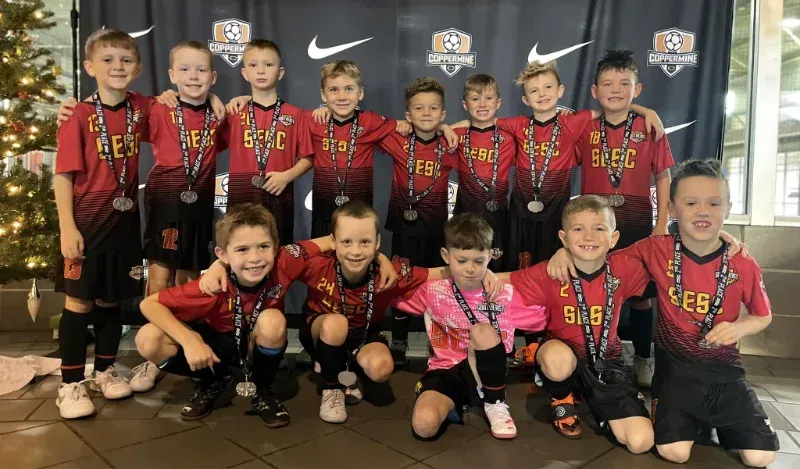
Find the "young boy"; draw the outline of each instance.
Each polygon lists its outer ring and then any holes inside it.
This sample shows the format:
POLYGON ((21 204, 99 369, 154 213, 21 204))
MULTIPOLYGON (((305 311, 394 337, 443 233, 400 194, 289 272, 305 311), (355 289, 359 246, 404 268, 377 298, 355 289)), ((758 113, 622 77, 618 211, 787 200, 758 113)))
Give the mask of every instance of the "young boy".
MULTIPOLYGON (((761 332, 771 321, 771 307, 765 291, 759 266, 753 258, 732 255, 738 248, 721 229, 730 211, 730 191, 717 160, 689 160, 679 167, 670 186, 669 215, 677 219, 679 234, 647 238, 618 253, 641 261, 657 285, 659 310, 656 338, 656 375, 654 379, 652 411, 656 446, 660 456, 680 464, 688 460, 699 428, 716 427, 720 443, 727 450, 738 450, 746 466, 765 467, 771 464, 779 447, 778 438, 745 375, 736 345, 743 337, 761 332), (743 302, 750 314, 740 315, 740 306, 743 302)), ((554 257, 550 271, 556 277, 566 281, 569 276, 554 257)))
MULTIPOLYGON (((656 140, 649 135, 643 119, 636 116, 631 109, 632 100, 641 93, 642 85, 639 80, 638 68, 631 51, 609 51, 598 64, 592 93, 603 109, 603 115, 591 121, 578 139, 577 150, 581 166, 581 193, 608 196, 616 216, 620 238, 616 248, 624 248, 651 234, 667 234, 668 208, 670 169, 674 164, 667 138, 656 140), (655 176, 658 216, 655 228, 653 228, 650 190, 651 176, 655 176)), ((654 295, 654 287, 650 286, 644 295, 633 299, 630 304, 630 337, 633 342, 635 354, 634 361, 638 384, 650 388, 653 372, 653 362, 650 351, 652 340, 653 312, 650 300, 654 295)))
POLYGON ((410 299, 400 299, 395 306, 411 313, 425 315, 425 324, 434 355, 428 362, 428 370, 416 386, 417 399, 412 416, 412 428, 414 436, 424 440, 433 439, 444 431, 443 423, 446 419, 460 421, 463 407, 481 400, 494 437, 502 439, 515 438, 517 431, 505 400, 505 392, 507 368, 506 354, 513 350, 514 329, 539 330, 545 326, 544 308, 526 308, 513 288, 506 286, 494 302, 488 302, 481 284, 491 258, 493 230, 483 218, 473 213, 464 213, 451 218, 444 225, 444 248, 441 248, 441 256, 452 272, 452 278, 425 282, 410 299))
POLYGON ((569 201, 564 208, 559 236, 565 247, 572 255, 578 277, 565 285, 548 277, 546 262, 511 273, 510 280, 526 304, 545 305, 548 316, 548 326, 535 358, 546 391, 550 394, 553 427, 561 435, 571 439, 579 438, 582 431, 572 390, 578 389, 590 407, 600 429, 610 428, 616 439, 634 454, 646 452, 653 446, 653 431, 643 397, 626 377, 622 361, 622 347, 617 331, 621 306, 628 297, 641 294, 649 280, 642 264, 619 252, 609 257, 605 256, 619 239, 614 213, 605 197, 586 195, 569 201), (587 320, 591 326, 588 332, 584 329, 587 320))
POLYGON ((75 116, 59 128, 54 188, 59 215, 62 254, 64 258, 64 274, 56 278, 56 290, 66 293, 66 302, 59 326, 62 380, 56 401, 63 419, 71 419, 92 415, 95 409, 83 384, 86 358, 86 330, 91 310, 96 339, 94 370, 90 379, 90 387, 108 399, 120 399, 131 395, 131 387, 114 369, 122 328, 119 301, 137 295, 139 277, 136 273, 142 262, 138 206, 138 158, 140 141, 147 140, 146 118, 150 103, 148 98, 127 91, 130 84, 140 73, 139 52, 136 42, 128 34, 112 29, 103 29, 92 34, 86 41, 84 69, 97 81, 97 90, 91 98, 75 106, 75 116))
MULTIPOLYGON (((229 405, 232 397, 232 368, 244 367, 246 383, 255 384, 256 391, 252 396, 252 407, 269 428, 280 427, 289 424, 289 413, 270 388, 286 348, 286 321, 282 312, 284 296, 289 285, 299 274, 306 260, 318 254, 328 242, 326 238, 278 247, 278 225, 272 214, 259 204, 250 203, 233 206, 216 224, 216 255, 229 266, 232 288, 210 297, 200 290, 200 279, 164 290, 145 299, 140 306, 142 313, 151 322, 141 328, 136 338, 137 347, 141 355, 167 372, 199 378, 198 391, 180 412, 183 420, 198 420, 208 415, 213 409, 229 405)), ((240 382, 236 392, 248 385, 240 382)))

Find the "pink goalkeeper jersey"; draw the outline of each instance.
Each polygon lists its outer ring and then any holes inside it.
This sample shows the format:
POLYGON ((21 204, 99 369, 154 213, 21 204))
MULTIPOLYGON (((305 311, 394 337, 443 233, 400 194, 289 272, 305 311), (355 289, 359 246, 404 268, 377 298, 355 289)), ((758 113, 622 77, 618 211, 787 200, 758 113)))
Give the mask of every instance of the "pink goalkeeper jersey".
MULTIPOLYGON (((414 314, 424 314, 426 329, 434 354, 428 361, 428 371, 451 368, 467 358, 467 350, 470 338, 469 332, 472 324, 459 305, 452 291, 451 279, 429 281, 420 286, 412 298, 407 300, 401 297, 393 303, 396 308, 414 314)), ((499 294, 496 303, 505 308, 497 316, 503 342, 507 353, 513 350, 515 328, 530 331, 542 331, 546 324, 545 308, 536 306, 525 306, 519 295, 510 284, 506 284, 503 291, 499 294)), ((487 315, 478 311, 478 305, 483 302, 483 289, 461 291, 477 320, 481 323, 491 324, 487 315)))

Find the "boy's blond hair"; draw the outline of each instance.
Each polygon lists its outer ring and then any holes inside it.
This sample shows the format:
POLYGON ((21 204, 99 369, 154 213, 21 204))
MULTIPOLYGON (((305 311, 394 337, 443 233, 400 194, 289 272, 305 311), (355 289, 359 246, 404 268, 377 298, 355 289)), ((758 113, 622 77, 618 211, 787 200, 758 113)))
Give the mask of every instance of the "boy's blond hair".
POLYGON ((613 232, 616 228, 616 221, 615 214, 607 198, 602 196, 594 195, 581 195, 569 201, 565 206, 562 213, 562 229, 566 231, 569 227, 569 217, 575 214, 586 211, 590 211, 598 214, 604 212, 610 229, 613 232))
POLYGON ((473 74, 468 77, 464 85, 462 98, 465 102, 470 92, 475 92, 480 95, 488 89, 494 89, 498 99, 500 98, 500 92, 499 85, 496 79, 490 75, 486 74, 473 74))
POLYGON ((171 48, 169 55, 169 64, 171 69, 174 64, 174 57, 177 51, 184 48, 196 50, 202 52, 206 55, 208 59, 208 63, 212 72, 214 71, 213 58, 211 51, 207 47, 200 43, 196 41, 181 41, 171 48))
POLYGON ((438 94, 440 97, 442 102, 442 106, 444 106, 445 100, 445 88, 439 80, 431 77, 420 77, 405 89, 405 98, 406 108, 408 109, 411 99, 418 94, 429 92, 438 94))
POLYGON ((362 76, 359 68, 353 61, 347 60, 338 60, 327 63, 321 67, 321 89, 324 90, 326 81, 340 76, 345 75, 354 80, 358 87, 362 87, 362 76))
POLYGON ((100 29, 90 35, 85 44, 85 60, 92 60, 94 54, 99 47, 116 47, 132 51, 136 57, 137 63, 141 61, 139 48, 134 38, 128 34, 117 29, 100 29))
POLYGON ((243 53, 243 57, 248 54, 248 52, 256 50, 270 50, 274 51, 278 58, 279 63, 282 67, 282 55, 280 50, 277 44, 271 40, 265 39, 254 39, 249 42, 245 48, 243 53))
POLYGON ((525 93, 524 84, 528 81, 540 75, 548 73, 554 75, 559 86, 562 84, 558 70, 556 61, 551 61, 544 64, 538 61, 534 61, 527 64, 520 72, 515 80, 515 84, 523 87, 523 94, 525 93))
POLYGON ((217 246, 221 249, 226 249, 235 231, 240 228, 245 227, 261 227, 266 229, 276 249, 279 243, 279 237, 277 223, 273 215, 265 208, 261 204, 249 203, 242 204, 229 208, 224 216, 215 223, 215 231, 217 246))

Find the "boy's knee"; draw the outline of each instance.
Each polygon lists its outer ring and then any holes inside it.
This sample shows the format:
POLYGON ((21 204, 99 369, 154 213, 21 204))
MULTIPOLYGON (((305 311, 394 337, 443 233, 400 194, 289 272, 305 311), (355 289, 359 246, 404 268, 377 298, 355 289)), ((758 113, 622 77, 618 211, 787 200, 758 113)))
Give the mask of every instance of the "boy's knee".
POLYGON ((417 436, 424 438, 432 438, 437 434, 443 421, 436 410, 428 407, 419 407, 414 410, 412 418, 412 427, 417 436))
POLYGON ((148 359, 158 354, 163 346, 167 335, 160 329, 152 324, 146 324, 140 328, 135 338, 135 342, 139 353, 143 357, 148 359))
POLYGON ((548 348, 542 347, 537 354, 537 361, 542 371, 550 380, 558 382, 563 381, 570 377, 574 371, 577 365, 577 360, 574 354, 564 343, 559 346, 551 346, 548 348))
POLYGON ((331 345, 337 345, 345 342, 348 334, 348 323, 347 319, 344 315, 334 314, 327 314, 321 318, 322 322, 320 329, 320 339, 331 345))
POLYGON ((629 452, 636 454, 641 454, 650 451, 654 444, 654 436, 652 432, 647 433, 645 432, 640 432, 630 435, 625 436, 627 440, 625 445, 629 452))
POLYGON ((258 317, 254 333, 256 344, 263 347, 272 348, 278 348, 283 346, 286 342, 287 333, 286 326, 286 320, 283 314, 278 309, 266 309, 258 317))
POLYGON ((749 450, 741 450, 740 454, 743 464, 752 467, 766 467, 774 462, 776 455, 775 451, 749 450))
POLYGON ((78 314, 85 314, 89 313, 92 309, 94 305, 94 301, 75 298, 67 296, 65 302, 65 309, 78 314))
POLYGON ((691 444, 681 444, 685 442, 681 442, 657 446, 657 450, 660 456, 669 461, 680 464, 685 463, 689 460, 691 452, 691 444))
POLYGON ((394 363, 390 354, 375 354, 370 356, 363 367, 366 374, 373 382, 380 383, 388 381, 394 368, 394 363))
POLYGON ((500 342, 500 338, 493 326, 485 323, 480 323, 473 325, 470 329, 470 341, 473 348, 483 350, 496 346, 500 342))

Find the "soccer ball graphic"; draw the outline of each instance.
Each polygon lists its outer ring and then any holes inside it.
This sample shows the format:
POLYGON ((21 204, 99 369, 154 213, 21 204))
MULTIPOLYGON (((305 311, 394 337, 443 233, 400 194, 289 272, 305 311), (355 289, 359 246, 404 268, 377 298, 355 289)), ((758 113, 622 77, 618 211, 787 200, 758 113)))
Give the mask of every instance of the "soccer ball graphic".
POLYGON ((242 36, 242 29, 240 23, 236 22, 229 22, 224 25, 223 32, 225 37, 230 41, 239 41, 242 36))
POLYGON ((664 41, 665 48, 670 52, 679 52, 683 45, 684 39, 682 33, 675 31, 673 31, 666 34, 664 41))
POLYGON ((451 31, 445 34, 443 38, 443 46, 447 52, 454 53, 458 51, 461 45, 461 37, 457 32, 451 31))

